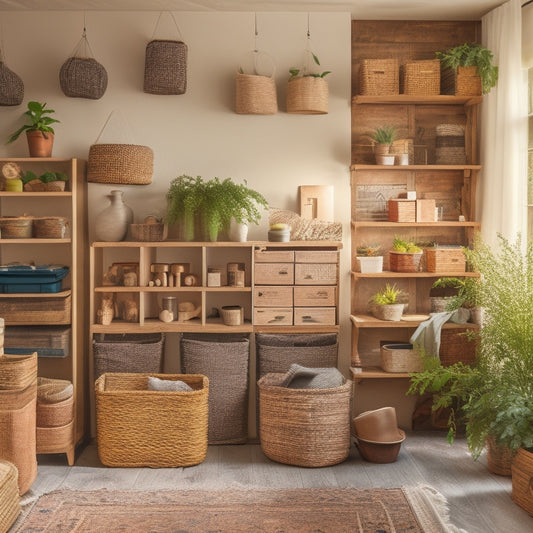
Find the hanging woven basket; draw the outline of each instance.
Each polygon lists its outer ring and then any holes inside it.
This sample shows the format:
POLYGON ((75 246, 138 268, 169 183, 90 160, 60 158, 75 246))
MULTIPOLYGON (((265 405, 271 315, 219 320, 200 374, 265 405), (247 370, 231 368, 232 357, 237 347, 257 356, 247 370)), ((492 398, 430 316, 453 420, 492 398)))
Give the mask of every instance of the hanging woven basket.
POLYGON ((327 81, 323 77, 305 76, 303 77, 297 77, 290 80, 287 85, 287 112, 295 114, 328 114, 328 98, 329 94, 327 81))
POLYGON ((22 103, 24 95, 24 85, 22 79, 15 73, 7 67, 0 57, 0 106, 14 106, 19 105, 22 103))
POLYGON ((235 79, 236 109, 236 113, 241 114, 248 114, 263 115, 276 114, 278 110, 277 102, 276 87, 273 77, 237 73, 235 79))
POLYGON ((108 80, 107 72, 103 66, 93 58, 69 57, 61 67, 59 75, 60 85, 63 92, 67 97, 75 97, 91 99, 100 99, 106 91, 108 80))
POLYGON ((183 41, 163 40, 152 40, 146 45, 144 82, 144 93, 163 95, 179 95, 186 93, 187 83, 187 46, 183 41))

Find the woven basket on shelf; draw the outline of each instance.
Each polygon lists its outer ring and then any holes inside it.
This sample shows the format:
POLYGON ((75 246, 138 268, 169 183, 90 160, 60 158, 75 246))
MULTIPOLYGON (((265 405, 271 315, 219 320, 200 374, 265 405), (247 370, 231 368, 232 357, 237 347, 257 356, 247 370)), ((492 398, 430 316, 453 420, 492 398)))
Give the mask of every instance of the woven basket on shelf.
MULTIPOLYGON (((74 440, 74 421, 73 419, 65 425, 50 427, 41 427, 37 426, 36 431, 36 453, 40 454, 61 453, 67 453, 74 457, 74 449, 75 445, 74 440)), ((71 465, 71 461, 69 459, 69 465, 71 465)))
POLYGON ((387 344, 382 346, 381 345, 380 358, 380 366, 384 371, 393 373, 420 372, 423 370, 423 366, 422 359, 419 352, 414 349, 412 344, 387 344))
POLYGON ((266 456, 275 461, 286 464, 309 467, 318 467, 338 464, 348 457, 350 446, 350 420, 351 382, 347 381, 339 387, 323 389, 293 389, 279 386, 286 374, 270 373, 258 380, 259 396, 259 421, 261 448, 266 456))
POLYGON ((462 329, 442 329, 441 334, 441 342, 439 352, 440 361, 443 366, 449 366, 455 363, 460 362, 470 365, 475 362, 477 343, 475 339, 470 339, 466 334, 467 330, 474 332, 478 330, 475 327, 462 329))
POLYGON ((11 389, 23 389, 27 387, 35 381, 37 377, 37 369, 38 361, 36 352, 26 355, 0 355, 0 390, 11 389))
POLYGON ((390 270, 394 272, 418 272, 420 267, 420 263, 422 255, 422 252, 416 253, 411 253, 390 251, 389 256, 390 270))
POLYGON ((37 383, 35 379, 34 382, 25 388, 9 390, 0 390, 0 457, 13 463, 18 468, 18 487, 21 495, 28 491, 37 475, 36 446, 36 399, 37 383))
POLYGON ((487 459, 487 467, 489 471, 495 474, 503 476, 511 476, 511 465, 515 454, 506 446, 499 446, 493 436, 489 435, 486 439, 487 459))
POLYGON ((31 238, 33 235, 33 217, 29 216, 8 216, 4 217, 0 217, 0 230, 2 239, 31 238))
POLYGON ((209 388, 208 378, 202 375, 190 374, 133 374, 109 373, 99 377, 95 384, 97 440, 99 458, 104 465, 120 467, 167 467, 190 466, 201 463, 205 459, 207 452, 208 398, 209 388), (166 380, 180 380, 192 387, 194 391, 148 391, 148 384, 149 375, 166 380))
POLYGON ((399 94, 399 68, 397 59, 364 59, 360 61, 359 72, 359 93, 362 95, 373 95, 382 96, 399 94))
POLYGON ((70 235, 70 225, 68 219, 64 217, 54 216, 48 217, 36 217, 33 221, 33 236, 36 238, 68 238, 70 235))
POLYGON ((321 77, 305 76, 291 79, 287 84, 287 97, 286 104, 288 113, 297 114, 328 114, 328 99, 329 93, 327 81, 321 77))
POLYGON ((0 294, 0 316, 4 317, 7 325, 26 325, 30 323, 34 325, 48 325, 71 324, 71 296, 70 291, 66 291, 54 296, 45 296, 38 298, 31 297, 3 298, 0 294))
POLYGON ((183 41, 167 40, 156 40, 149 41, 146 47, 145 58, 144 85, 143 89, 145 93, 160 95, 178 95, 186 93, 187 81, 187 46, 183 41))
POLYGON ((482 93, 481 77, 478 73, 477 67, 472 66, 470 67, 457 67, 457 69, 447 68, 442 69, 441 76, 441 90, 442 94, 449 94, 459 96, 480 96, 482 93))
POLYGON ((278 110, 276 90, 275 82, 273 77, 237 73, 235 79, 235 95, 236 113, 241 114, 253 114, 262 115, 275 114, 278 110))
POLYGON ((60 85, 63 92, 67 97, 75 97, 91 99, 100 99, 104 94, 107 88, 108 78, 106 69, 97 61, 93 58, 83 57, 69 57, 61 67, 59 75, 60 85))
POLYGON ((10 530, 11 525, 15 522, 21 511, 18 484, 18 470, 14 464, 5 460, 0 460, 0 531, 6 532, 10 530))
POLYGON ((418 95, 427 96, 440 94, 440 59, 433 60, 420 60, 407 62, 401 66, 400 78, 402 94, 411 95, 418 95))
POLYGON ((74 398, 72 395, 71 397, 59 402, 53 403, 46 403, 39 401, 37 403, 37 417, 36 421, 37 427, 45 428, 65 426, 66 425, 73 421, 74 413, 74 398))
POLYGON ((15 106, 19 105, 23 102, 24 94, 24 85, 22 79, 17 74, 7 67, 7 66, 1 59, 1 54, 0 57, 0 106, 15 106))
POLYGON ((511 468, 512 474, 512 488, 511 497, 513 501, 531 515, 533 515, 533 452, 525 450, 524 448, 519 448, 513 460, 511 468))
POLYGON ((156 242, 165 240, 167 236, 167 225, 160 223, 148 224, 142 223, 137 224, 130 224, 130 232, 132 241, 151 242, 156 242))
POLYGON ((438 124, 436 127, 436 164, 451 164, 464 165, 466 162, 465 137, 465 129, 463 125, 457 124, 438 124))

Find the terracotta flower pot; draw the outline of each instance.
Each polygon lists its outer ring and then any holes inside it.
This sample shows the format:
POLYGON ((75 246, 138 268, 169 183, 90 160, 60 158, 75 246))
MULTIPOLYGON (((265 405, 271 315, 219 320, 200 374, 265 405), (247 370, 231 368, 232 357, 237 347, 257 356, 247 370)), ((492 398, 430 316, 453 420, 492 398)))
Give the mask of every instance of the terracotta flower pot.
POLYGON ((45 134, 40 131, 26 131, 27 138, 30 157, 50 157, 52 153, 54 138, 54 134, 49 132, 45 134))

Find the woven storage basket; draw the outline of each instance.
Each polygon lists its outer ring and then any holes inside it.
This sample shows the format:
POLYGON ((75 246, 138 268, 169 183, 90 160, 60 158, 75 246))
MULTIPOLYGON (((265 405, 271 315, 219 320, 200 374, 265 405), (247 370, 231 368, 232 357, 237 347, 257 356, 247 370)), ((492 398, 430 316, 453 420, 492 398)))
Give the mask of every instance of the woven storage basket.
POLYGON ((99 458, 104 465, 120 467, 168 467, 189 466, 199 464, 205 459, 207 452, 207 436, 209 379, 202 375, 168 374, 132 374, 110 373, 101 376, 95 382, 97 441, 99 458), (147 386, 149 375, 167 380, 182 380, 195 390, 187 392, 175 391, 148 391, 147 386))
POLYGON ((524 448, 519 448, 513 460, 511 468, 512 472, 512 488, 511 497, 514 502, 525 510, 531 515, 533 515, 533 452, 525 450, 524 448))
POLYGON ((387 344, 381 346, 380 359, 380 366, 384 371, 393 373, 420 372, 423 370, 423 366, 422 359, 419 352, 414 349, 412 344, 387 344))
POLYGON ((459 124, 445 124, 436 125, 436 164, 453 164, 464 165, 466 162, 465 139, 465 127, 459 124))
POLYGON ((452 247, 448 248, 444 247, 441 248, 438 247, 434 248, 426 248, 426 270, 429 272, 445 272, 449 274, 460 274, 466 272, 466 259, 462 247, 452 247))
POLYGON ((390 251, 389 256, 390 270, 394 272, 418 272, 420 268, 420 264, 422 255, 422 252, 418 253, 411 253, 390 251))
POLYGON ((23 102, 24 94, 24 85, 22 79, 15 73, 5 65, 5 63, 0 60, 0 106, 14 106, 19 105, 23 102))
POLYGON ((25 192, 40 192, 44 191, 55 192, 63 192, 66 187, 66 182, 62 180, 58 180, 44 183, 38 179, 34 179, 24 184, 23 188, 25 192))
POLYGON ((505 476, 511 476, 512 474, 511 465, 515 454, 506 446, 499 446, 493 436, 489 435, 486 439, 487 459, 487 467, 489 471, 495 474, 505 476))
POLYGON ((265 115, 274 114, 278 111, 275 81, 272 77, 237 73, 235 79, 235 95, 236 113, 241 114, 250 114, 265 115))
POLYGON ((184 334, 181 340, 181 368, 185 373, 206 375, 209 379, 209 425, 208 440, 209 444, 218 444, 241 443, 246 441, 248 436, 248 395, 249 339, 241 335, 188 335, 184 334))
POLYGON ((11 389, 23 389, 27 387, 35 381, 37 377, 37 368, 38 364, 37 353, 36 352, 26 355, 0 355, 0 390, 11 389))
POLYGON ((14 464, 18 470, 18 485, 20 495, 24 494, 31 486, 37 475, 36 446, 36 394, 37 386, 36 381, 24 389, 8 390, 0 390, 0 457, 14 464))
POLYGON ((57 239, 68 238, 70 235, 70 225, 68 219, 64 217, 55 216, 51 217, 34 218, 33 223, 33 236, 36 238, 53 238, 57 239))
POLYGON ((53 428, 67 425, 73 421, 74 415, 74 398, 73 396, 57 403, 45 403, 37 400, 37 414, 36 423, 38 428, 53 428))
POLYGON ((164 334, 157 333, 155 334, 105 334, 102 339, 94 338, 93 343, 94 371, 95 379, 105 373, 145 373, 149 372, 158 373, 162 371, 163 357, 165 338, 164 334))
POLYGON ((146 146, 131 144, 92 144, 89 151, 87 170, 87 181, 97 183, 142 185, 151 183, 153 175, 153 150, 146 146))
POLYGON ((20 217, 14 216, 8 216, 6 217, 0 217, 0 230, 2 239, 23 238, 31 238, 33 235, 33 217, 25 216, 20 217))
POLYGON ((15 465, 8 461, 0 460, 0 531, 7 532, 16 520, 21 511, 18 484, 18 471, 15 465))
POLYGON ((63 426, 45 427, 36 427, 36 450, 37 454, 63 453, 62 452, 74 454, 73 450, 75 445, 74 440, 74 423, 73 419, 63 426))
POLYGON ((441 70, 441 90, 442 94, 449 94, 459 96, 480 96, 482 93, 482 88, 481 79, 475 66, 469 67, 458 67, 457 69, 445 68, 441 70))
POLYGON ((328 98, 329 94, 327 81, 322 77, 305 76, 303 77, 297 77, 291 80, 287 84, 287 112, 294 114, 328 114, 328 98))
POLYGON ((156 242, 165 240, 167 236, 167 225, 160 223, 156 223, 154 224, 130 224, 130 229, 131 239, 135 241, 148 242, 156 242))
POLYGON ((100 63, 93 58, 79 57, 70 57, 65 61, 61 67, 59 75, 60 85, 63 92, 67 97, 75 97, 91 99, 100 99, 104 94, 107 88, 108 78, 106 70, 100 63))
POLYGON ((360 64, 359 69, 359 93, 362 95, 399 95, 399 68, 397 59, 363 59, 360 64))
POLYGON ((36 351, 38 357, 65 357, 69 355, 70 351, 70 345, 71 331, 70 327, 58 326, 14 326, 7 329, 5 333, 5 344, 6 352, 13 354, 27 354, 36 351))
POLYGON ((475 362, 477 344, 476 340, 469 340, 465 333, 468 330, 475 332, 477 328, 453 329, 445 329, 443 328, 441 332, 441 340, 439 352, 440 361, 443 366, 449 366, 455 363, 460 362, 470 365, 475 362))
POLYGON ((161 95, 178 95, 186 93, 187 81, 187 46, 183 41, 167 40, 152 40, 147 44, 145 55, 144 88, 143 89, 145 93, 161 95))
POLYGON ((401 71, 400 78, 402 94, 411 95, 436 95, 440 94, 440 59, 433 60, 422 60, 407 62, 401 66, 401 71))
POLYGON ((372 314, 377 318, 381 320, 393 321, 397 321, 401 320, 405 306, 401 302, 396 304, 376 305, 374 304, 371 306, 372 314))
POLYGON ((49 297, 44 296, 38 298, 28 297, 6 298, 0 296, 0 316, 4 317, 7 325, 25 325, 29 323, 36 325, 47 325, 70 324, 71 320, 71 296, 70 292, 59 293, 59 296, 49 297))
POLYGON ((327 466, 340 463, 348 457, 350 446, 350 422, 351 382, 347 381, 339 387, 324 389, 294 389, 278 386, 286 375, 273 373, 263 377, 258 381, 259 395, 259 428, 261 447, 265 455, 275 461, 296 466, 315 467, 327 466))

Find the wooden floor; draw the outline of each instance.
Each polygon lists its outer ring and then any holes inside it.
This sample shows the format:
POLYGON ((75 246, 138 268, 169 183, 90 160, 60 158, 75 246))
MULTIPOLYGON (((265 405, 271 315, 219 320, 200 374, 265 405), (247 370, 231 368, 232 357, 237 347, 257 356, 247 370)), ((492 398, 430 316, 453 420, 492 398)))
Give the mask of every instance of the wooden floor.
POLYGON ((28 496, 36 495, 56 489, 95 490, 100 488, 130 490, 282 488, 319 487, 395 487, 428 484, 440 491, 448 500, 452 522, 470 533, 520 533, 533 532, 533 518, 511 501, 511 479, 492 474, 486 469, 484 456, 475 463, 468 452, 463 438, 458 440, 450 447, 441 433, 408 433, 396 463, 380 465, 363 461, 353 445, 348 460, 338 466, 319 468, 301 468, 274 463, 265 457, 259 445, 210 446, 206 460, 195 467, 167 469, 131 468, 105 468, 98 460, 96 447, 93 443, 78 452, 75 465, 68 468, 65 455, 39 456, 38 476, 28 496))

